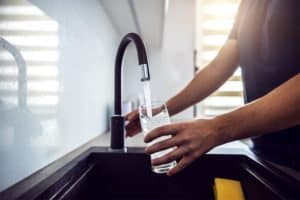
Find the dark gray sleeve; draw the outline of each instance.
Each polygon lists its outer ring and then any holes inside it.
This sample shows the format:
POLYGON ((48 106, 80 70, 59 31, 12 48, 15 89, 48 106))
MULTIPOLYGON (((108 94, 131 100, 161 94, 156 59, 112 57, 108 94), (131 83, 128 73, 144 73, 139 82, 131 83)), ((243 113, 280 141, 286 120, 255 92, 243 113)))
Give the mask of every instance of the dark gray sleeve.
POLYGON ((228 39, 231 40, 229 39, 237 40, 238 34, 238 29, 240 21, 241 14, 242 16, 244 1, 246 0, 242 0, 240 3, 237 13, 235 17, 234 23, 232 28, 229 34, 228 39))
POLYGON ((297 53, 297 59, 298 71, 300 74, 300 1, 297 1, 296 6, 297 10, 296 8, 297 12, 296 15, 297 19, 296 30, 296 40, 297 44, 296 42, 297 48, 296 47, 297 53))

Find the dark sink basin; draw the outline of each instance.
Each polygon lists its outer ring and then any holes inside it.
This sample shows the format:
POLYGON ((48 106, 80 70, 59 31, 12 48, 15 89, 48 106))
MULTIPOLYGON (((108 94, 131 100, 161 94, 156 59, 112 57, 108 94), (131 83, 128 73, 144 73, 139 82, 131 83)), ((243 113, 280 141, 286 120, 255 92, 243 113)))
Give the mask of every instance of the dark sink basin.
POLYGON ((23 195, 20 199, 102 199, 106 200, 113 199, 129 199, 133 200, 137 199, 141 200, 148 199, 170 199, 174 200, 181 199, 185 200, 202 199, 207 200, 214 199, 213 190, 213 182, 215 177, 220 177, 240 180, 247 200, 298 199, 299 195, 297 189, 298 185, 288 178, 276 173, 272 170, 260 162, 246 155, 222 155, 212 154, 204 155, 185 170, 177 175, 169 177, 151 172, 149 156, 145 155, 142 148, 131 149, 126 153, 109 152, 100 148, 92 148, 87 152, 74 160, 44 180, 41 184, 32 188, 23 195))

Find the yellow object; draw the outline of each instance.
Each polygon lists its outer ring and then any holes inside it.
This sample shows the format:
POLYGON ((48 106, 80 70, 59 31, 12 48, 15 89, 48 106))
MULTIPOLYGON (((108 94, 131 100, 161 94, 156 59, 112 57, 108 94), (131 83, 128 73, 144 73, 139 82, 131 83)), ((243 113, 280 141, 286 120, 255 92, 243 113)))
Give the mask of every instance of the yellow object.
POLYGON ((215 200, 245 200, 242 188, 240 182, 235 180, 219 178, 215 178, 214 182, 215 182, 214 186, 215 200))

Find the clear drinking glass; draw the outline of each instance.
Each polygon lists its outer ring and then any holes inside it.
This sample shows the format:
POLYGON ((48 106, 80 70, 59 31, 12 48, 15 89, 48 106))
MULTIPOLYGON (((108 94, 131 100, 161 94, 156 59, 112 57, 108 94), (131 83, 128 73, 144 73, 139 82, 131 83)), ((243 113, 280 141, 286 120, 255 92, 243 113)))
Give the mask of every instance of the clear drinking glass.
MULTIPOLYGON (((161 102, 155 102, 155 101, 151 103, 152 111, 152 117, 148 116, 147 112, 146 105, 140 105, 139 110, 139 114, 141 126, 144 136, 145 137, 149 132, 158 127, 165 125, 170 124, 170 119, 169 114, 167 108, 165 104, 161 102)), ((164 173, 169 172, 167 171, 175 166, 176 166, 176 161, 172 161, 172 162, 160 165, 152 166, 152 171, 156 173, 164 173)), ((163 150, 150 155, 152 160, 161 157, 175 149, 173 148, 168 148, 170 149, 163 150)), ((147 144, 147 146, 149 146, 160 141, 165 140, 170 138, 172 136, 162 136, 147 144)))

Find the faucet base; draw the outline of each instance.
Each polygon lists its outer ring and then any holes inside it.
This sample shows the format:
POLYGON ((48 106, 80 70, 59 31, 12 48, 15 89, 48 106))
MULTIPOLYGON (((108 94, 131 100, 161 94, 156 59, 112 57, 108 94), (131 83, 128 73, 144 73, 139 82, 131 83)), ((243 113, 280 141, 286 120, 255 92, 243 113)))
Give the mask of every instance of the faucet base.
POLYGON ((120 150, 124 151, 124 147, 125 147, 124 143, 125 139, 124 122, 124 117, 120 115, 115 115, 111 117, 111 149, 114 150, 120 150))
POLYGON ((108 148, 108 152, 115 153, 126 153, 127 152, 127 148, 125 147, 122 149, 116 149, 108 148))

